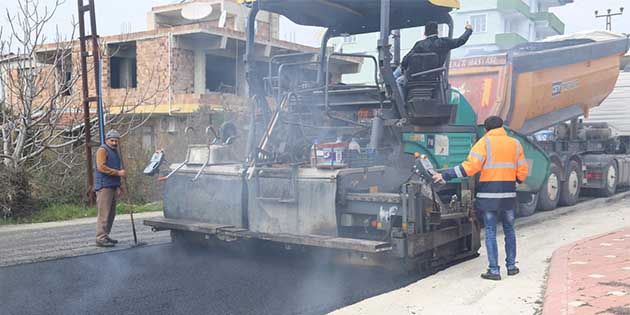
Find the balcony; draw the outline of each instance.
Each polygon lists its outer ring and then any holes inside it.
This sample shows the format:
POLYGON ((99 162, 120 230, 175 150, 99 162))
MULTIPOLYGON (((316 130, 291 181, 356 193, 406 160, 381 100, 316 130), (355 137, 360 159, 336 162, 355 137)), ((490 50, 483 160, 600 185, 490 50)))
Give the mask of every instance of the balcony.
POLYGON ((563 6, 567 4, 572 3, 575 1, 573 0, 540 0, 539 2, 539 6, 542 8, 547 8, 554 7, 563 6))
POLYGON ((547 34, 547 36, 554 35, 564 34, 565 25, 555 14, 548 12, 539 12, 534 14, 534 20, 536 21, 536 25, 537 29, 544 28, 548 28, 548 32, 542 32, 547 34))
POLYGON ((519 44, 528 42, 527 39, 516 33, 501 33, 495 35, 495 42, 498 47, 502 49, 509 49, 519 44))
POLYGON ((530 12, 530 7, 521 0, 497 0, 497 9, 506 13, 511 13, 520 14, 530 19, 534 18, 533 17, 533 13, 530 12))

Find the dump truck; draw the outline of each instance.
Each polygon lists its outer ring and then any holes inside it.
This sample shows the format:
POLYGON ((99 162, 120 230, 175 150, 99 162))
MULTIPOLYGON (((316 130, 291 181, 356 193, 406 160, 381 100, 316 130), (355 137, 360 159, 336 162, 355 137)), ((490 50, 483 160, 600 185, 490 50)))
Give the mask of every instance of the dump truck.
MULTIPOLYGON (((609 196, 615 193, 617 187, 630 185, 630 136, 617 133, 613 124, 603 120, 595 121, 581 119, 589 116, 589 111, 598 106, 612 93, 619 75, 621 59, 628 50, 628 37, 598 32, 592 34, 583 33, 578 36, 563 36, 542 42, 525 43, 507 51, 454 59, 450 62, 450 82, 454 88, 463 94, 473 107, 479 123, 492 114, 500 116, 510 128, 526 136, 542 149, 551 161, 549 175, 540 190, 531 193, 531 189, 523 189, 519 194, 519 215, 526 216, 533 214, 536 210, 553 210, 559 205, 564 206, 576 204, 581 193, 588 191, 592 195, 609 196)), ((626 106, 630 105, 630 99, 625 99, 626 106)))
MULTIPOLYGON (((400 45, 390 45, 390 31, 425 25, 429 20, 448 25, 450 38, 454 27, 449 12, 460 5, 456 0, 291 1, 287 0, 248 0, 243 3, 250 8, 245 56, 249 97, 249 123, 246 130, 246 153, 235 152, 233 132, 220 132, 210 144, 190 145, 184 162, 172 164, 164 178, 164 218, 144 220, 155 230, 170 230, 174 241, 210 243, 214 245, 238 247, 242 244, 253 244, 257 248, 271 246, 304 252, 325 252, 337 262, 382 267, 395 270, 430 270, 465 258, 476 257, 480 244, 480 231, 473 204, 475 193, 475 178, 458 179, 444 184, 434 184, 431 177, 438 170, 456 166, 465 160, 471 147, 484 133, 473 107, 462 93, 450 88, 448 63, 441 64, 437 54, 416 54, 408 57, 407 84, 403 90, 399 89, 393 71, 399 63, 400 45), (326 28, 315 62, 310 54, 275 55, 262 67, 256 50, 255 21, 257 13, 262 10, 282 15, 298 24, 326 28), (328 69, 332 58, 362 58, 375 64, 374 82, 367 85, 346 84, 329 75, 328 69), (334 53, 327 49, 330 38, 378 31, 378 58, 370 55, 334 53)), ((544 151, 528 138, 512 130, 507 131, 523 145, 531 171, 520 191, 532 193, 538 191, 548 176, 550 161, 544 151)))

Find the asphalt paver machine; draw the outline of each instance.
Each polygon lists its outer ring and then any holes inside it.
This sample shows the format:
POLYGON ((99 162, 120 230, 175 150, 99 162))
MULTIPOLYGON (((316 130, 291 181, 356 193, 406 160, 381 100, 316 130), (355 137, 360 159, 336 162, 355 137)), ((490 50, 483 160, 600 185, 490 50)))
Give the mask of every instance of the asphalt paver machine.
MULTIPOLYGON (((185 162, 171 165, 165 184, 164 203, 164 218, 144 221, 156 230, 170 229, 175 240, 201 239, 230 245, 245 242, 276 245, 289 249, 328 251, 341 263, 427 269, 477 255, 480 246, 479 228, 473 208, 474 178, 433 185, 430 177, 435 170, 451 167, 463 161, 480 134, 475 113, 464 97, 448 85, 448 60, 441 65, 436 54, 420 54, 409 57, 406 86, 399 89, 394 76, 394 69, 400 61, 400 46, 390 44, 390 38, 397 30, 425 25, 429 20, 447 25, 452 37, 453 25, 449 12, 460 5, 457 0, 387 0, 375 1, 320 0, 302 1, 276 0, 248 0, 243 4, 250 7, 247 29, 246 61, 250 121, 247 131, 247 152, 239 158, 234 154, 229 137, 222 137, 211 145, 190 145, 185 162), (298 24, 326 28, 318 57, 306 58, 306 54, 275 55, 266 66, 257 61, 256 16, 261 10, 279 14, 298 24), (334 58, 360 58, 375 64, 374 81, 371 85, 344 84, 328 70, 334 58), (327 49, 330 38, 378 32, 378 56, 336 53, 327 49)), ((530 161, 536 160, 541 173, 525 183, 534 189, 544 181, 549 161, 525 138, 513 133, 523 144, 530 161)))

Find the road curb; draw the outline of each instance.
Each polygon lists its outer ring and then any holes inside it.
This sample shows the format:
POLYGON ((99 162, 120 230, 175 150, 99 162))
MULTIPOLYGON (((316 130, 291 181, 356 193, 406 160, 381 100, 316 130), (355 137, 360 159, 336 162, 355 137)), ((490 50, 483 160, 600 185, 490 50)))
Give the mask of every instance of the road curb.
MULTIPOLYGON (((97 217, 89 217, 87 218, 74 219, 65 221, 60 221, 37 223, 23 224, 19 224, 0 226, 0 233, 5 232, 21 231, 30 230, 34 230, 60 227, 87 224, 95 224, 97 217)), ((155 211, 151 212, 134 213, 134 219, 141 219, 145 218, 163 216, 163 211, 155 211)), ((130 214, 118 214, 115 219, 116 221, 123 220, 130 220, 130 214)))
POLYGON ((529 217, 519 218, 516 221, 516 226, 521 227, 526 227, 532 225, 538 224, 544 221, 548 220, 577 211, 594 210, 605 204, 616 203, 630 197, 630 191, 625 191, 610 197, 596 198, 584 201, 572 206, 559 208, 550 211, 538 212, 529 217))

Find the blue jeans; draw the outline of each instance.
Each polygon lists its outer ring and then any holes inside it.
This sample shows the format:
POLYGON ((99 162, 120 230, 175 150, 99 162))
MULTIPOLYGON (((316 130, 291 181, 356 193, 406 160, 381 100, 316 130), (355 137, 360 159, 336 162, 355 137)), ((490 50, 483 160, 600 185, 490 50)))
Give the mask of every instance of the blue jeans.
MULTIPOLYGON (((496 237, 496 226, 498 217, 501 212, 487 211, 483 212, 485 228, 485 242, 489 265, 488 269, 492 273, 499 273, 500 269, 498 265, 498 253, 496 237)), ((503 217, 502 223, 505 237, 506 265, 508 270, 515 268, 516 248, 516 239, 514 227, 515 214, 515 210, 502 211, 503 217)))
POLYGON ((405 76, 404 76, 402 72, 402 69, 399 65, 393 73, 397 83, 398 88, 404 100, 405 97, 404 88, 406 86, 407 80, 405 76))

